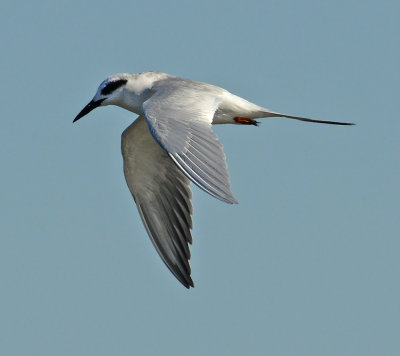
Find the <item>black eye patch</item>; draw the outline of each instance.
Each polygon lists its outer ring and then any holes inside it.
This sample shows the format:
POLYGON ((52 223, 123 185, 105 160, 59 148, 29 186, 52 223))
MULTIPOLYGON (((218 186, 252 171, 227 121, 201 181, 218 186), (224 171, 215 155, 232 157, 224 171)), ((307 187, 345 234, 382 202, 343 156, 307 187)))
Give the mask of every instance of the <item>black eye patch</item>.
POLYGON ((118 88, 127 83, 127 80, 125 79, 119 79, 119 80, 108 82, 105 87, 101 90, 101 94, 103 95, 107 95, 111 93, 118 88))

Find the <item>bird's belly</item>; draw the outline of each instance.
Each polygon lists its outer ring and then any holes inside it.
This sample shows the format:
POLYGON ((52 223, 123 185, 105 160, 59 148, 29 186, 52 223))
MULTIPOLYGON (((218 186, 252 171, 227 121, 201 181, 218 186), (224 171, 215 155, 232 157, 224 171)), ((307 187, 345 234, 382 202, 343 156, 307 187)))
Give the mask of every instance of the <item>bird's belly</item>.
POLYGON ((233 124, 235 123, 234 118, 234 114, 233 112, 229 112, 226 110, 217 109, 214 115, 212 122, 212 124, 233 124))
POLYGON ((213 119, 212 124, 235 124, 239 123, 234 119, 239 117, 251 119, 263 117, 265 116, 265 113, 261 107, 233 94, 226 92, 218 108, 215 112, 213 119))

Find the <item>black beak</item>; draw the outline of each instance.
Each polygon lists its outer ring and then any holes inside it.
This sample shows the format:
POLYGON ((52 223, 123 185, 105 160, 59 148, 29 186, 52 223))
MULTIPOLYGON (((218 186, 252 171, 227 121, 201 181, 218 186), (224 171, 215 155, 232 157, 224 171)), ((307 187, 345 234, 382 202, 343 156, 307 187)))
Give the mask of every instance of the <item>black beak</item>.
POLYGON ((75 118, 73 121, 74 122, 78 120, 99 106, 105 99, 101 99, 97 101, 93 101, 93 100, 87 104, 75 118))

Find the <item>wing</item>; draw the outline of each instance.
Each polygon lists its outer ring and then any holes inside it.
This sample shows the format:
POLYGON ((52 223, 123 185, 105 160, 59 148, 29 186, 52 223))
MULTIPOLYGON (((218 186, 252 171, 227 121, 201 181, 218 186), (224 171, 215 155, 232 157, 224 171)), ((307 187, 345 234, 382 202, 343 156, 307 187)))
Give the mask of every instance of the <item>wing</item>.
POLYGON ((192 243, 191 231, 192 227, 192 211, 190 182, 186 177, 177 167, 168 155, 154 140, 149 131, 148 126, 143 117, 139 117, 136 121, 125 130, 122 136, 122 151, 124 162, 124 172, 127 184, 136 202, 141 218, 155 248, 166 265, 175 276, 185 287, 189 288, 195 286, 190 276, 191 270, 189 265, 190 253, 188 244, 192 243))
POLYGON ((219 96, 222 89, 202 83, 194 82, 177 78, 169 78, 155 85, 152 89, 155 93, 142 105, 143 112, 153 137, 168 154, 185 175, 203 190, 215 197, 230 204, 237 203, 230 189, 229 176, 222 145, 211 128, 213 116, 220 102, 219 96))

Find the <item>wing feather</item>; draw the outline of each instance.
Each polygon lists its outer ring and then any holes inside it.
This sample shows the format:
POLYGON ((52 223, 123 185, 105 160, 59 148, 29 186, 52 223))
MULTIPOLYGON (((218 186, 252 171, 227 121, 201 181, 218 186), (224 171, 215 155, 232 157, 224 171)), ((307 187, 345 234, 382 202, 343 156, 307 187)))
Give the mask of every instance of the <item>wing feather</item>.
POLYGON ((167 83, 161 81, 151 89, 155 92, 142 106, 143 112, 151 133, 155 139, 187 177, 206 192, 219 199, 230 204, 237 203, 231 191, 225 155, 223 151, 223 147, 211 127, 214 114, 220 102, 219 97, 222 93, 222 89, 211 86, 205 87, 196 82, 177 80, 169 78, 167 83))
POLYGON ((190 275, 191 269, 189 264, 190 254, 189 246, 192 242, 192 214, 193 210, 191 202, 192 194, 190 188, 190 180, 179 170, 170 157, 156 142, 149 132, 148 126, 143 117, 139 117, 134 123, 125 130, 122 136, 122 152, 124 160, 124 173, 129 188, 134 198, 146 230, 159 255, 170 270, 183 285, 188 288, 194 285, 190 275))

